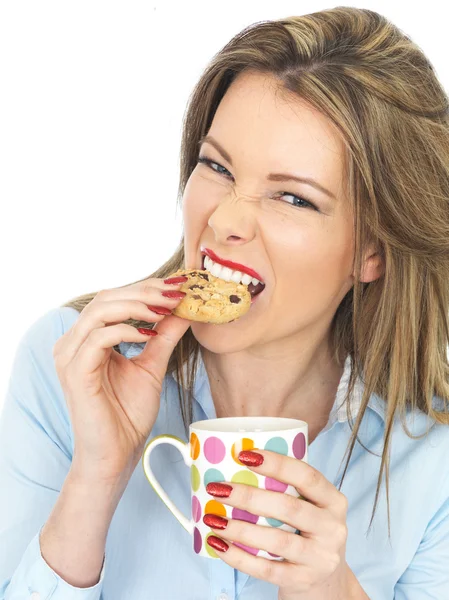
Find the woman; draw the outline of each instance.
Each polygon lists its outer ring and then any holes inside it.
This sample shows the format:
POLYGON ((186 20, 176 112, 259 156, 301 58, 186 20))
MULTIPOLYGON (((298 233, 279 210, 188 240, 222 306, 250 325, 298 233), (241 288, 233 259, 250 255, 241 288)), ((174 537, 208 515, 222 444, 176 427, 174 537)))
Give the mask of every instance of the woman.
MULTIPOLYGON (((449 176, 448 99, 427 59, 411 40, 379 14, 366 10, 341 7, 304 16, 259 23, 238 34, 214 57, 195 88, 188 107, 182 140, 180 192, 184 214, 184 235, 176 254, 152 276, 116 289, 87 294, 49 312, 29 329, 18 349, 1 423, 0 598, 105 599, 250 599, 439 599, 449 596, 448 366, 449 176), (236 415, 268 415, 300 418, 309 423, 309 465, 263 450, 255 454, 260 474, 280 474, 304 496, 292 506, 284 495, 235 483, 224 503, 291 523, 299 535, 228 518, 215 529, 212 544, 221 560, 204 560, 193 553, 191 540, 148 485, 138 461, 149 438, 167 432, 186 438, 190 421, 236 415), (183 320, 171 314, 183 295, 170 275, 180 268, 201 268, 205 252, 219 265, 229 261, 257 271, 266 286, 243 318, 220 326, 183 320), (285 561, 267 561, 231 544, 235 541, 281 555, 285 561)), ((169 447, 164 447, 154 462, 156 476, 182 511, 189 512, 189 472, 169 447)))

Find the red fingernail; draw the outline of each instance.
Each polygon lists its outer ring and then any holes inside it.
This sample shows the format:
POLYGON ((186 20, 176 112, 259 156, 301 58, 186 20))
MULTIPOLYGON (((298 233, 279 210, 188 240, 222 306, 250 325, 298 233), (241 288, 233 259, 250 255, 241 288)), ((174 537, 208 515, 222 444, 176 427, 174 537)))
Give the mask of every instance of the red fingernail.
POLYGON ((185 292, 179 291, 162 291, 161 294, 165 297, 174 299, 185 298, 183 297, 187 294, 185 292))
POLYGON ((220 552, 225 552, 229 549, 229 545, 223 540, 222 539, 215 536, 209 536, 206 541, 212 548, 220 552))
POLYGON ((233 488, 229 485, 224 483, 215 482, 207 483, 206 490, 210 495, 217 497, 226 498, 231 494, 233 488))
POLYGON ((260 454, 256 452, 250 451, 241 451, 238 456, 239 461, 243 463, 244 465, 252 467, 256 467, 261 465, 264 461, 264 457, 260 454))
POLYGON ((183 283, 187 281, 188 281, 188 277, 184 276, 178 276, 180 277, 176 277, 165 279, 164 282, 166 284, 174 284, 183 283))
POLYGON ((158 335, 158 332, 155 330, 150 329, 146 328, 137 328, 137 332, 138 331, 143 334, 150 336, 154 336, 158 335))
POLYGON ((227 519, 217 515, 210 514, 206 514, 203 518, 203 522, 208 526, 212 528, 223 530, 227 527, 228 521, 227 519))
POLYGON ((172 312, 171 310, 164 307, 154 306, 148 306, 149 309, 157 314, 166 316, 172 314, 172 312))

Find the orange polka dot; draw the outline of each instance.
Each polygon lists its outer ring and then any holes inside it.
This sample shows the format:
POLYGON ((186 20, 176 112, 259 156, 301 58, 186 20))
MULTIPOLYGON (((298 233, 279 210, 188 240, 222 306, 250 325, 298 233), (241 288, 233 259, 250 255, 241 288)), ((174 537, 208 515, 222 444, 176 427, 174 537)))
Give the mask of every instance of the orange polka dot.
POLYGON ((248 450, 254 450, 254 440, 247 438, 243 438, 233 444, 231 451, 232 457, 238 465, 243 465, 238 459, 238 455, 241 451, 248 450))
POLYGON ((207 502, 207 503, 204 510, 204 514, 213 514, 226 517, 226 507, 221 503, 215 500, 211 500, 207 502))
POLYGON ((197 459, 200 453, 200 444, 199 440, 197 436, 194 432, 191 433, 190 442, 190 451, 191 457, 194 461, 195 460, 197 459))

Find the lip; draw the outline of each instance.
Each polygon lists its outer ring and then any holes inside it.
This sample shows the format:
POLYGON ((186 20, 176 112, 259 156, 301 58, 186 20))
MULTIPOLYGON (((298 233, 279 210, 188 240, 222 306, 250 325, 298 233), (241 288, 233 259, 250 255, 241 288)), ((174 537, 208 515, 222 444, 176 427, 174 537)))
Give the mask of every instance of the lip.
POLYGON ((254 270, 242 264, 231 261, 221 258, 212 250, 208 248, 201 246, 200 250, 202 254, 208 256, 211 260, 231 269, 239 271, 252 277, 256 279, 262 283, 264 283, 264 279, 254 270))

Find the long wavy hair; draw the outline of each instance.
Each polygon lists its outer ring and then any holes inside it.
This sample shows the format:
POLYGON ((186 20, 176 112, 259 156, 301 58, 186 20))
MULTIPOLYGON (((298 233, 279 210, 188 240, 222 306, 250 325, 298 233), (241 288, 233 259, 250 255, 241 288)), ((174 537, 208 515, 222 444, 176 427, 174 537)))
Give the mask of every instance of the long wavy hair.
MULTIPOLYGON (((347 458, 340 484, 340 489, 356 442, 360 425, 372 393, 383 399, 386 406, 384 443, 370 528, 374 518, 384 474, 386 483, 389 536, 390 532, 389 474, 391 438, 394 421, 398 414, 408 436, 413 437, 405 422, 406 409, 421 410, 437 423, 449 424, 448 346, 449 218, 449 137, 448 98, 429 60, 412 40, 383 16, 370 10, 347 7, 338 7, 310 14, 254 23, 233 37, 210 61, 190 96, 184 116, 180 158, 180 178, 177 201, 181 203, 186 184, 197 163, 200 140, 208 131, 219 103, 236 76, 245 70, 274 75, 286 91, 316 108, 337 127, 345 146, 350 200, 354 211, 356 276, 354 286, 343 299, 332 320, 331 337, 336 359, 341 363, 349 355, 352 367, 346 398, 346 405, 352 434, 343 460, 347 458), (373 240, 383 255, 384 276, 370 283, 360 283, 360 274, 363 249, 373 240), (364 384, 362 403, 355 422, 351 414, 351 400, 356 380, 359 376, 364 384), (437 410, 433 397, 437 395, 442 402, 437 410)), ((172 352, 167 373, 176 371, 181 412, 187 435, 192 418, 192 393, 200 346, 189 328, 172 352), (185 382, 183 366, 188 360, 187 377, 185 382)), ((176 252, 155 272, 138 281, 151 277, 164 278, 184 266, 184 239, 183 235, 176 252)), ((81 311, 96 296, 96 292, 77 297, 63 305, 81 311)), ((125 323, 146 327, 153 324, 130 319, 125 323)))

